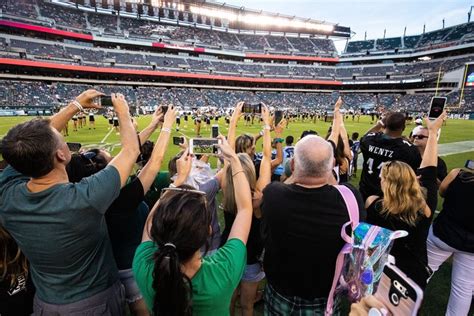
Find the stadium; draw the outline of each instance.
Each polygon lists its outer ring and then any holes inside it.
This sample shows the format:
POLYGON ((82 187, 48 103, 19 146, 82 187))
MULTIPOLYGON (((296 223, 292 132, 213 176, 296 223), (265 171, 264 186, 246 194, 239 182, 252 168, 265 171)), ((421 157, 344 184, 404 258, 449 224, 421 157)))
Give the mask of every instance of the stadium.
MULTIPOLYGON (((272 112, 282 111, 288 125, 278 139, 293 135, 297 140, 303 132, 311 130, 320 135, 330 135, 335 118, 334 105, 340 96, 344 102, 341 110, 347 134, 358 133, 362 136, 387 112, 401 112, 405 117, 407 126, 403 136, 410 137, 416 120, 427 116, 433 97, 446 98, 445 109, 449 118, 440 135, 438 153, 446 162, 447 170, 463 167, 467 160, 474 160, 474 24, 471 20, 472 6, 465 23, 444 27, 416 34, 353 40, 355 32, 342 21, 325 21, 242 7, 213 1, 114 0, 0 0, 0 138, 6 136, 10 129, 35 117, 50 117, 64 108, 84 91, 94 89, 106 95, 119 93, 124 95, 139 130, 146 130, 159 106, 175 105, 180 124, 170 130, 171 136, 208 137, 211 133, 211 125, 218 125, 220 133, 227 135, 233 111, 238 103, 267 105, 272 112), (344 50, 338 51, 335 43, 344 43, 344 50)), ((113 124, 114 111, 106 107, 92 111, 96 116, 94 126, 86 119, 77 126, 75 115, 62 132, 67 143, 80 143, 83 150, 101 148, 117 155, 121 149, 121 136, 113 124)), ((442 315, 447 308, 451 284, 452 262, 448 261, 433 277, 426 289, 420 315, 442 315)), ((262 117, 249 115, 236 126, 236 134, 263 135, 262 117)), ((182 149, 170 143, 164 153, 162 170, 182 149)), ((350 184, 358 185, 363 162, 360 158, 358 171, 350 179, 350 184)), ((254 313, 263 315, 263 306, 256 303, 254 313)), ((218 159, 210 157, 211 166, 215 168, 218 159)), ((438 201, 436 217, 442 207, 441 197, 438 201)), ((224 226, 225 219, 219 214, 220 226, 224 226)), ((347 303, 342 312, 348 314, 350 307, 347 303)), ((256 152, 264 151, 263 146, 257 145, 256 152)), ((260 282, 259 289, 265 287, 266 282, 260 282)))

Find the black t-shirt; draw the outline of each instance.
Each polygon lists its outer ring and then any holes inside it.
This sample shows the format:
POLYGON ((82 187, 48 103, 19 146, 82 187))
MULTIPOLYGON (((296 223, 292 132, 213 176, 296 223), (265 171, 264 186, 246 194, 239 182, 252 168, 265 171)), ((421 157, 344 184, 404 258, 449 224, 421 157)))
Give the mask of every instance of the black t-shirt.
POLYGON ((35 291, 34 285, 31 280, 30 274, 28 274, 28 278, 25 278, 25 275, 19 275, 12 286, 10 280, 6 280, 0 281, 0 315, 5 316, 16 316, 31 315, 33 311, 33 302, 35 291))
POLYGON ((383 161, 384 162, 395 160, 401 161, 409 164, 415 171, 420 165, 421 161, 421 157, 417 148, 408 141, 402 138, 392 138, 382 133, 369 133, 361 139, 360 147, 364 160, 363 168, 359 185, 359 189, 364 199, 372 195, 381 195, 380 180, 379 176, 383 161))
MULTIPOLYGON (((338 190, 332 186, 326 185, 319 188, 307 188, 294 184, 286 184, 279 182, 272 182, 263 190, 262 219, 262 236, 265 248, 264 269, 269 283, 281 294, 287 296, 296 296, 310 300, 317 298, 327 298, 332 284, 337 256, 344 244, 340 234, 342 226, 349 221, 349 215, 343 199, 338 190)), ((360 221, 365 219, 364 205, 359 192, 349 184, 344 184, 353 191, 359 205, 360 221)))
POLYGON ((412 226, 403 221, 396 215, 390 215, 382 214, 383 205, 382 198, 376 199, 367 209, 367 222, 382 227, 392 230, 404 230, 408 232, 408 236, 395 240, 390 253, 395 257, 396 266, 415 282, 423 289, 426 287, 426 282, 429 275, 427 268, 427 248, 426 241, 437 202, 437 194, 436 171, 436 167, 428 167, 418 170, 417 174, 421 175, 422 186, 427 189, 427 193, 426 202, 431 211, 431 215, 429 218, 424 215, 421 209, 415 226, 412 226))
POLYGON ((149 210, 148 206, 144 202, 144 191, 143 186, 139 178, 135 178, 122 188, 118 197, 109 207, 105 215, 110 239, 114 256, 119 270, 130 269, 136 249, 141 242, 143 230, 149 210))
POLYGON ((441 181, 445 180, 444 179, 447 175, 447 166, 443 159, 442 160, 439 156, 438 158, 437 167, 437 179, 441 181))
POLYGON ((474 194, 474 181, 462 181, 460 177, 464 171, 461 171, 455 179, 450 184, 446 191, 445 197, 442 210, 435 220, 433 226, 433 232, 437 237, 450 246, 458 250, 471 253, 474 253, 474 213, 472 210, 472 198, 474 194))

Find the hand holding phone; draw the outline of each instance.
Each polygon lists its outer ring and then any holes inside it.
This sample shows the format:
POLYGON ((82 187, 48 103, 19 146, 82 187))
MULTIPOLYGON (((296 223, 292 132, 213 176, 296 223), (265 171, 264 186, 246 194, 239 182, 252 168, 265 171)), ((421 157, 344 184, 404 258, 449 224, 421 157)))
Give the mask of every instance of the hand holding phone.
POLYGON ((432 98, 428 117, 430 119, 435 119, 437 118, 443 113, 444 109, 447 99, 446 97, 434 97, 432 98))
POLYGON ((191 154, 198 155, 213 155, 215 156, 219 154, 218 145, 222 142, 218 139, 214 138, 194 138, 189 140, 189 151, 191 154))
POLYGON ((184 144, 184 137, 180 136, 174 136, 173 139, 173 144, 176 145, 180 146, 180 145, 184 144))
POLYGON ((100 96, 100 103, 101 107, 111 107, 113 106, 112 99, 111 95, 104 95, 100 96))
POLYGON ((374 296, 394 315, 409 315, 416 316, 423 299, 423 292, 420 287, 393 264, 387 263, 385 266, 377 291, 374 296))

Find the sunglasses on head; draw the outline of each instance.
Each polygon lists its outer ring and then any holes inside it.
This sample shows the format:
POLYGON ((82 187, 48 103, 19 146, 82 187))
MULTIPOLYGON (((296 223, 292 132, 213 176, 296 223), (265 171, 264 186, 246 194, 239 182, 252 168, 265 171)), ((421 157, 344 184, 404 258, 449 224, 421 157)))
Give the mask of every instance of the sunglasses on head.
POLYGON ((415 139, 417 139, 421 140, 425 138, 428 138, 428 136, 420 135, 415 135, 411 136, 415 139))

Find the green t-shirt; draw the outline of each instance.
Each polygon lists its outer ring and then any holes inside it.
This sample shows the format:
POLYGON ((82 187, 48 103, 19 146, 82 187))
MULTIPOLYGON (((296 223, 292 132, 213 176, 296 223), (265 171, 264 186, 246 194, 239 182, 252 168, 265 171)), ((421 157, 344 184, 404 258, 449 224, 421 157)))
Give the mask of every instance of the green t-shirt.
POLYGON ((59 184, 38 193, 31 193, 26 186, 29 178, 18 173, 11 167, 7 167, 0 175, 0 222, 13 237, 29 261, 32 279, 36 287, 36 293, 41 300, 53 304, 69 304, 92 296, 107 289, 118 280, 118 272, 113 256, 104 214, 108 207, 117 197, 120 191, 120 176, 114 166, 108 166, 103 170, 77 183, 59 184))
MULTIPOLYGON (((231 239, 214 254, 203 258, 201 267, 192 279, 193 292, 192 303, 194 315, 201 315, 205 316, 214 315, 229 315, 229 308, 232 295, 240 281, 246 264, 246 248, 242 241, 238 239, 231 239)), ((157 249, 157 247, 153 241, 148 241, 143 243, 137 248, 133 263, 133 270, 136 281, 150 311, 153 309, 153 302, 155 293, 152 287, 154 265, 153 256, 157 249)))

